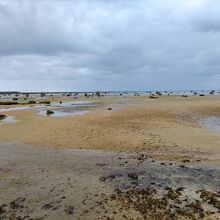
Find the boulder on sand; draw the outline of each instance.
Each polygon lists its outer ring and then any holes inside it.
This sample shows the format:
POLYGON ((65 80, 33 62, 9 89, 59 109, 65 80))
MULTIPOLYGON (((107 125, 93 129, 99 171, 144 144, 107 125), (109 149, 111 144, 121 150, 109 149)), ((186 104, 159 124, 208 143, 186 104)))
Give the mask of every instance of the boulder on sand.
POLYGON ((46 115, 48 116, 54 114, 54 112, 50 110, 47 110, 46 115))
POLYGON ((2 120, 6 118, 6 115, 0 115, 0 120, 2 120))

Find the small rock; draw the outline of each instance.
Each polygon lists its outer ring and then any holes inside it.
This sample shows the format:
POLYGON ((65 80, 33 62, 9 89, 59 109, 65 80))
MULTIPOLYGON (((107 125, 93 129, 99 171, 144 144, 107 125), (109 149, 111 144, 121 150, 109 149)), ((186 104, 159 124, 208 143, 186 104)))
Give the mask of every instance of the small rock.
POLYGON ((65 213, 68 215, 70 215, 74 214, 74 206, 69 206, 65 209, 65 213))
POLYGON ((54 112, 50 110, 47 110, 46 115, 48 116, 54 114, 54 112))
POLYGON ((47 210, 48 209, 50 209, 54 206, 50 203, 44 205, 40 208, 47 210))
POLYGON ((128 176, 129 177, 136 180, 138 179, 138 175, 137 174, 133 172, 134 173, 129 173, 128 176))

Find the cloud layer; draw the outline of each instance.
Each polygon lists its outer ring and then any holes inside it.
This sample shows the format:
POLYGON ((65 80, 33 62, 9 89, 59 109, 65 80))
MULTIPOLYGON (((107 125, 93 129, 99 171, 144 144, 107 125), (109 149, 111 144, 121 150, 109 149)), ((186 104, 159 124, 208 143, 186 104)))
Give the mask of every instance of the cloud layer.
POLYGON ((216 0, 141 0, 137 1, 121 0, 100 1, 78 0, 0 0, 0 81, 2 90, 24 90, 28 91, 39 90, 64 90, 68 91, 91 90, 138 90, 161 89, 218 89, 220 77, 220 2, 216 0))

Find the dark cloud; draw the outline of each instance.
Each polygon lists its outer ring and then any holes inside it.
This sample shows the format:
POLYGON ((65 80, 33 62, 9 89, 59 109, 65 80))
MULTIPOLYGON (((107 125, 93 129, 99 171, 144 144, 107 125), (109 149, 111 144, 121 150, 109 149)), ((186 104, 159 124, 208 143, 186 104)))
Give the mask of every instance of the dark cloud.
POLYGON ((118 90, 122 89, 137 90, 162 89, 213 88, 218 86, 216 80, 220 78, 219 70, 220 52, 220 28, 219 24, 220 2, 216 0, 161 0, 119 1, 113 0, 109 1, 99 0, 92 1, 86 0, 52 0, 0 0, 0 78, 2 89, 37 90, 80 90, 113 89, 118 90))

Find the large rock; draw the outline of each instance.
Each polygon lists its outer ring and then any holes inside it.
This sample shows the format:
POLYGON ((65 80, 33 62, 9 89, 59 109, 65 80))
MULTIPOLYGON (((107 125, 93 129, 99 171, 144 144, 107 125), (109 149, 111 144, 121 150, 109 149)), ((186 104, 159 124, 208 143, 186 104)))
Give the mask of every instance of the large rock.
POLYGON ((6 115, 0 115, 0 120, 2 120, 6 118, 6 115))

